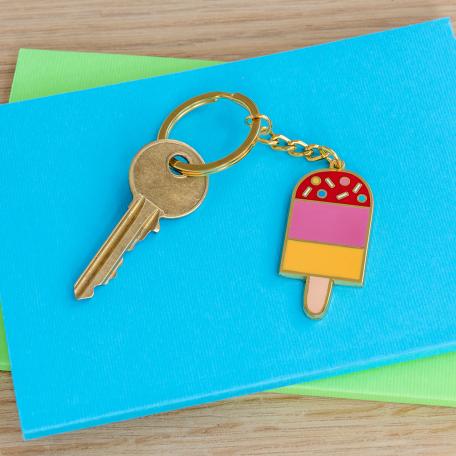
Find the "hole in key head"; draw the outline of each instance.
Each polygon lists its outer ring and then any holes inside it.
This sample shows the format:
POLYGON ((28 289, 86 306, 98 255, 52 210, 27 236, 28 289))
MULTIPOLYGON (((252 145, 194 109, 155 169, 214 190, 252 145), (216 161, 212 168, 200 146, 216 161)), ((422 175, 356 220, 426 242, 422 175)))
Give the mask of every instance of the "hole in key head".
POLYGON ((170 161, 172 158, 176 158, 175 159, 185 163, 189 163, 189 160, 185 157, 182 155, 177 154, 169 157, 168 162, 168 167, 171 173, 174 175, 181 177, 187 177, 181 173, 181 172, 174 168, 170 165, 170 161))

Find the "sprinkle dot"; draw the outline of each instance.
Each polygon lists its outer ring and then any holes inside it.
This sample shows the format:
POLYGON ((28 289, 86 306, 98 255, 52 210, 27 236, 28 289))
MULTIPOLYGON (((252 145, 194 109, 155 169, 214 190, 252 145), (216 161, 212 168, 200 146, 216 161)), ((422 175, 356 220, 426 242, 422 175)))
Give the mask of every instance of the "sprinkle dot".
POLYGON ((302 196, 306 198, 310 193, 312 191, 312 187, 308 186, 307 187, 302 194, 302 196))
POLYGON ((327 194, 327 192, 325 190, 321 189, 319 190, 318 190, 317 194, 318 198, 322 199, 326 198, 327 194))
POLYGON ((363 203, 364 203, 368 200, 367 199, 366 195, 362 194, 358 195, 357 198, 358 202, 363 203))
POLYGON ((318 176, 313 176, 311 179, 311 184, 315 185, 319 185, 321 182, 321 178, 318 176))
POLYGON ((350 179, 347 177, 345 176, 340 178, 340 181, 339 181, 342 186, 348 186, 350 183, 350 179))

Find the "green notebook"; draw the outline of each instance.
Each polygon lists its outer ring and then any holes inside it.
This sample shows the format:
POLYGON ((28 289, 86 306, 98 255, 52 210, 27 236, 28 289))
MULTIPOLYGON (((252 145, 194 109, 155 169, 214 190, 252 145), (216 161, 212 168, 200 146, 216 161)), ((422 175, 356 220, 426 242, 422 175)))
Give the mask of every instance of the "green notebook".
MULTIPOLYGON (((16 101, 126 81, 143 78, 215 64, 214 62, 164 58, 65 52, 57 51, 20 50, 10 100, 16 101)), ((446 354, 436 357, 423 359, 297 385, 280 389, 278 392, 312 395, 436 405, 456 406, 456 354, 446 354)), ((6 368, 8 364, 5 340, 0 338, 0 367, 6 368)), ((0 326, 0 336, 4 336, 2 326, 0 326)))

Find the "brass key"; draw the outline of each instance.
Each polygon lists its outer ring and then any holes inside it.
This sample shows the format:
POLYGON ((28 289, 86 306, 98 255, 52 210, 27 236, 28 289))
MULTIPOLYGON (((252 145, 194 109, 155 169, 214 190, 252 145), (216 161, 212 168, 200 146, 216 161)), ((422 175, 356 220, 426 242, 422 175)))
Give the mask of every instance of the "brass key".
POLYGON ((160 140, 151 143, 142 148, 134 158, 130 167, 129 182, 133 197, 127 211, 75 284, 74 288, 75 298, 80 299, 92 298, 96 286, 107 284, 115 275, 117 270, 122 263, 125 252, 133 249, 136 243, 141 240, 151 231, 159 232, 159 218, 177 218, 182 217, 194 211, 202 202, 206 196, 208 185, 208 177, 190 177, 174 174, 169 167, 169 161, 172 157, 181 156, 193 164, 200 164, 205 163, 196 151, 186 144, 178 141, 170 140, 160 140))

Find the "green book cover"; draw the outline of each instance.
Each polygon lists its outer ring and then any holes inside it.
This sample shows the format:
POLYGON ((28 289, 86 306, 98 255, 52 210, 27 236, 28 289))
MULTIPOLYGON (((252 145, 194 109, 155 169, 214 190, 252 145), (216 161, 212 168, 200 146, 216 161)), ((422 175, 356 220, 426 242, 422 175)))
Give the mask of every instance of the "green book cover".
MULTIPOLYGON (((192 69, 216 64, 216 62, 169 58, 49 51, 22 49, 19 54, 16 71, 11 91, 10 101, 17 101, 122 82, 192 69)), ((275 391, 286 393, 321 396, 449 406, 456 406, 456 354, 449 354, 407 362, 288 387, 275 391)), ((9 365, 2 321, 0 319, 0 368, 7 369, 9 365)))

